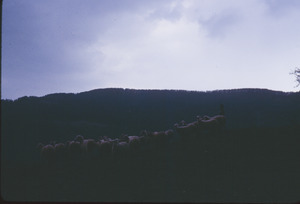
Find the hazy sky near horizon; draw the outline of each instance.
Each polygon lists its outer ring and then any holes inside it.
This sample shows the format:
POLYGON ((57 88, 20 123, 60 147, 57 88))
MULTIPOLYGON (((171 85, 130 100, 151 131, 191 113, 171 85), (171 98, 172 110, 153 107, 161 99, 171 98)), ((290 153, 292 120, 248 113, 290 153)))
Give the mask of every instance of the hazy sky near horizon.
POLYGON ((14 99, 24 96, 41 96, 52 93, 71 92, 76 93, 93 89, 112 87, 146 89, 179 89, 204 91, 208 90, 242 88, 264 88, 283 91, 297 91, 295 77, 289 74, 295 67, 300 67, 300 0, 130 0, 4 0, 2 11, 2 32, 1 99, 14 99))

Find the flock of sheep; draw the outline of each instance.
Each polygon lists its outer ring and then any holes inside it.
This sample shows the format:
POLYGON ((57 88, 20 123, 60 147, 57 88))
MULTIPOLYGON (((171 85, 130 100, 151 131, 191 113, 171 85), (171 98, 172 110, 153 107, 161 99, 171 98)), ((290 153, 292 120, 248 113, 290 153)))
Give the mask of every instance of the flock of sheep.
POLYGON ((76 136, 74 140, 63 143, 59 143, 51 142, 50 144, 44 145, 40 143, 38 145, 42 160, 47 162, 58 161, 63 161, 67 160, 74 161, 90 159, 115 160, 141 155, 141 153, 153 150, 162 149, 166 147, 176 132, 177 132, 180 138, 179 142, 185 143, 191 140, 192 137, 196 137, 204 131, 212 131, 220 129, 225 125, 226 120, 224 114, 223 105, 221 105, 221 110, 220 114, 212 117, 207 116, 197 117, 196 121, 190 123, 186 123, 183 121, 174 125, 175 131, 171 129, 164 131, 160 131, 150 132, 145 130, 141 132, 139 136, 133 136, 123 135, 117 138, 113 139, 104 136, 97 139, 86 139, 80 135, 76 136))

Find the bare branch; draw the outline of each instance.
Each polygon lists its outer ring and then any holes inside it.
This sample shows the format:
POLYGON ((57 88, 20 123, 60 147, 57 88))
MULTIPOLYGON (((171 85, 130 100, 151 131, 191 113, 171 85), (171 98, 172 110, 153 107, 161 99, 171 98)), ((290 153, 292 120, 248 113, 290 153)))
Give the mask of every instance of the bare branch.
POLYGON ((290 73, 291 74, 296 76, 296 80, 297 84, 296 86, 297 88, 300 84, 300 68, 297 68, 296 66, 295 70, 290 73))

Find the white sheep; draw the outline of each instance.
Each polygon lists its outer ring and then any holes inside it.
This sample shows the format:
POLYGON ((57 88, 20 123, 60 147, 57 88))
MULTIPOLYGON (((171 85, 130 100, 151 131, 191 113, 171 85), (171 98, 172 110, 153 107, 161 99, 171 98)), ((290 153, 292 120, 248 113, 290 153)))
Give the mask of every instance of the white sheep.
POLYGON ((166 146, 173 135, 174 133, 174 131, 170 129, 171 130, 162 131, 158 131, 146 133, 149 138, 149 142, 153 145, 154 145, 154 148, 162 148, 166 146))
POLYGON ((199 122, 198 120, 193 122, 192 122, 182 126, 180 126, 176 123, 174 126, 176 131, 181 135, 187 135, 197 133, 199 128, 199 122))
POLYGON ((57 161, 64 161, 66 159, 67 149, 65 144, 63 143, 57 143, 59 144, 55 144, 54 147, 55 156, 57 161))
POLYGON ((81 143, 79 144, 81 144, 81 148, 82 152, 84 158, 87 159, 96 158, 98 153, 98 147, 97 142, 93 139, 83 139, 81 143))
POLYGON ((197 120, 202 120, 203 121, 210 120, 211 117, 209 116, 205 115, 203 116, 199 117, 201 116, 197 116, 197 120))
POLYGON ((112 158, 113 144, 115 142, 111 141, 101 140, 98 142, 99 150, 99 154, 101 159, 104 160, 110 160, 112 158))
POLYGON ((131 156, 133 157, 137 155, 141 152, 144 147, 146 143, 146 141, 147 141, 145 136, 126 136, 128 135, 124 136, 122 140, 125 140, 123 141, 128 142, 131 156))
POLYGON ((40 155, 43 162, 53 162, 55 159, 55 151, 54 146, 50 144, 44 145, 41 143, 40 142, 37 146, 37 147, 40 151, 40 155))
POLYGON ((117 142, 113 143, 113 146, 112 151, 114 160, 119 161, 117 160, 124 159, 128 158, 130 152, 128 151, 130 151, 129 147, 129 143, 128 142, 120 141, 122 142, 117 142))
POLYGON ((209 117, 209 119, 203 119, 199 117, 198 118, 199 129, 204 130, 218 130, 225 126, 226 120, 225 116, 223 115, 215 115, 217 116, 209 117))
POLYGON ((83 143, 84 137, 80 135, 77 135, 74 139, 74 141, 81 143, 83 143))
POLYGON ((70 141, 67 147, 68 155, 71 160, 78 160, 82 159, 82 152, 81 143, 77 141, 70 141))

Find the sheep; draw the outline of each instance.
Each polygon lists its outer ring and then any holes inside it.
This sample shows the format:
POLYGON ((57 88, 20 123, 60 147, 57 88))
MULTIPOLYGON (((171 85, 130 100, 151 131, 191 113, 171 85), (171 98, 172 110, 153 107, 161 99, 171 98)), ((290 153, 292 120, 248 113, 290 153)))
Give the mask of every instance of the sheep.
POLYGON ((174 125, 176 132, 179 134, 180 142, 183 146, 187 145, 194 142, 199 139, 200 130, 199 126, 199 122, 198 120, 187 124, 183 126, 180 126, 177 124, 174 125))
POLYGON ((119 141, 119 139, 116 139, 112 140, 112 139, 107 137, 103 137, 103 139, 98 141, 97 141, 93 139, 85 139, 83 140, 81 145, 82 151, 84 158, 89 159, 93 159, 102 157, 108 157, 108 158, 113 154, 111 153, 113 144, 119 141))
POLYGON ((41 143, 38 143, 36 147, 40 152, 41 150, 41 149, 45 146, 41 143))
POLYGON ((171 130, 162 131, 156 132, 158 131, 153 132, 149 132, 147 135, 149 138, 150 144, 151 142, 153 146, 154 145, 155 148, 160 148, 165 147, 172 136, 173 136, 174 132, 174 131, 170 129, 171 130))
POLYGON ((204 130, 218 130, 225 126, 226 120, 225 116, 223 115, 215 115, 217 116, 210 117, 210 118, 205 120, 199 117, 198 118, 199 129, 204 130))
POLYGON ((128 143, 129 145, 130 154, 133 156, 137 155, 138 154, 139 154, 146 142, 146 140, 145 136, 134 136, 122 135, 120 141, 124 141, 128 143))
POLYGON ((203 116, 199 117, 201 116, 197 116, 197 120, 202 120, 203 121, 210 120, 211 117, 209 116, 205 115, 203 116))
POLYGON ((71 161, 80 161, 98 158, 103 157, 111 157, 112 153, 112 146, 114 141, 109 138, 105 137, 104 140, 96 141, 93 139, 84 139, 84 137, 78 134, 73 141, 68 141, 64 143, 60 143, 52 142, 50 144, 44 145, 40 142, 37 146, 40 152, 42 160, 47 161, 63 161, 68 158, 70 162, 71 161))
POLYGON ((55 156, 57 161, 62 161, 66 158, 67 148, 66 150, 66 145, 63 143, 57 143, 59 144, 55 144, 54 147, 55 156))
POLYGON ((56 142, 57 141, 51 141, 49 144, 53 146, 55 146, 56 142))
POLYGON ((141 145, 146 145, 148 142, 149 138, 146 136, 139 136, 139 138, 141 145))
POLYGON ((186 123, 183 119, 180 123, 181 126, 185 126, 186 124, 186 123))
POLYGON ((100 157, 101 159, 108 160, 112 158, 112 154, 113 144, 115 142, 103 140, 100 140, 98 143, 99 147, 99 151, 100 157))
POLYGON ((98 150, 98 146, 95 140, 93 139, 85 139, 81 140, 81 136, 78 141, 80 141, 80 143, 82 155, 85 159, 89 159, 94 158, 97 156, 98 150))
POLYGON ((82 144, 84 139, 84 137, 80 135, 77 135, 74 139, 74 141, 78 142, 82 144))
POLYGON ((82 158, 82 152, 81 143, 77 141, 71 141, 68 145, 68 155, 71 160, 77 160, 82 158))
POLYGON ((176 131, 181 135, 186 135, 193 134, 197 132, 198 132, 199 126, 199 121, 198 120, 191 123, 184 125, 185 126, 180 126, 176 123, 174 126, 176 131))
POLYGON ((128 136, 128 141, 129 139, 128 143, 129 141, 129 145, 132 150, 137 150, 135 149, 139 148, 139 145, 141 141, 140 142, 140 137, 138 136, 128 136))
POLYGON ((144 130, 140 131, 140 136, 147 136, 148 134, 147 130, 144 130))
POLYGON ((88 139, 90 140, 87 140, 85 144, 86 146, 86 153, 89 158, 97 158, 99 155, 99 143, 96 141, 92 139, 88 139))
POLYGON ((40 155, 43 162, 53 162, 55 159, 55 150, 54 146, 50 144, 44 145, 41 143, 40 142, 37 146, 37 147, 40 151, 40 155))
POLYGON ((79 146, 78 143, 80 144, 80 150, 79 152, 79 147, 75 147, 78 149, 78 155, 80 151, 81 156, 86 159, 96 158, 98 156, 99 152, 99 144, 93 139, 86 139, 82 136, 81 135, 77 135, 74 139, 74 143, 73 141, 72 144, 73 147, 75 141, 76 146, 79 146))
POLYGON ((224 125, 226 121, 225 118, 224 105, 222 104, 220 104, 220 111, 219 115, 214 116, 212 117, 205 115, 201 117, 199 116, 197 116, 197 120, 201 122, 200 123, 204 121, 207 122, 213 122, 215 120, 219 123, 223 125, 224 125))
POLYGON ((224 106, 222 103, 220 106, 220 115, 218 115, 211 117, 206 115, 201 117, 197 115, 197 120, 191 123, 184 125, 183 126, 184 122, 181 122, 181 126, 177 124, 174 125, 175 129, 179 134, 184 142, 189 141, 187 140, 198 138, 197 136, 204 131, 213 131, 218 130, 225 126, 226 120, 224 113, 224 106))
POLYGON ((113 159, 117 161, 121 159, 126 159, 129 155, 129 144, 128 142, 120 141, 122 142, 117 142, 113 143, 112 154, 113 152, 113 159))
POLYGON ((144 130, 140 132, 139 141, 140 139, 140 152, 142 152, 146 153, 153 148, 151 146, 151 138, 149 136, 148 132, 145 130, 144 130))

